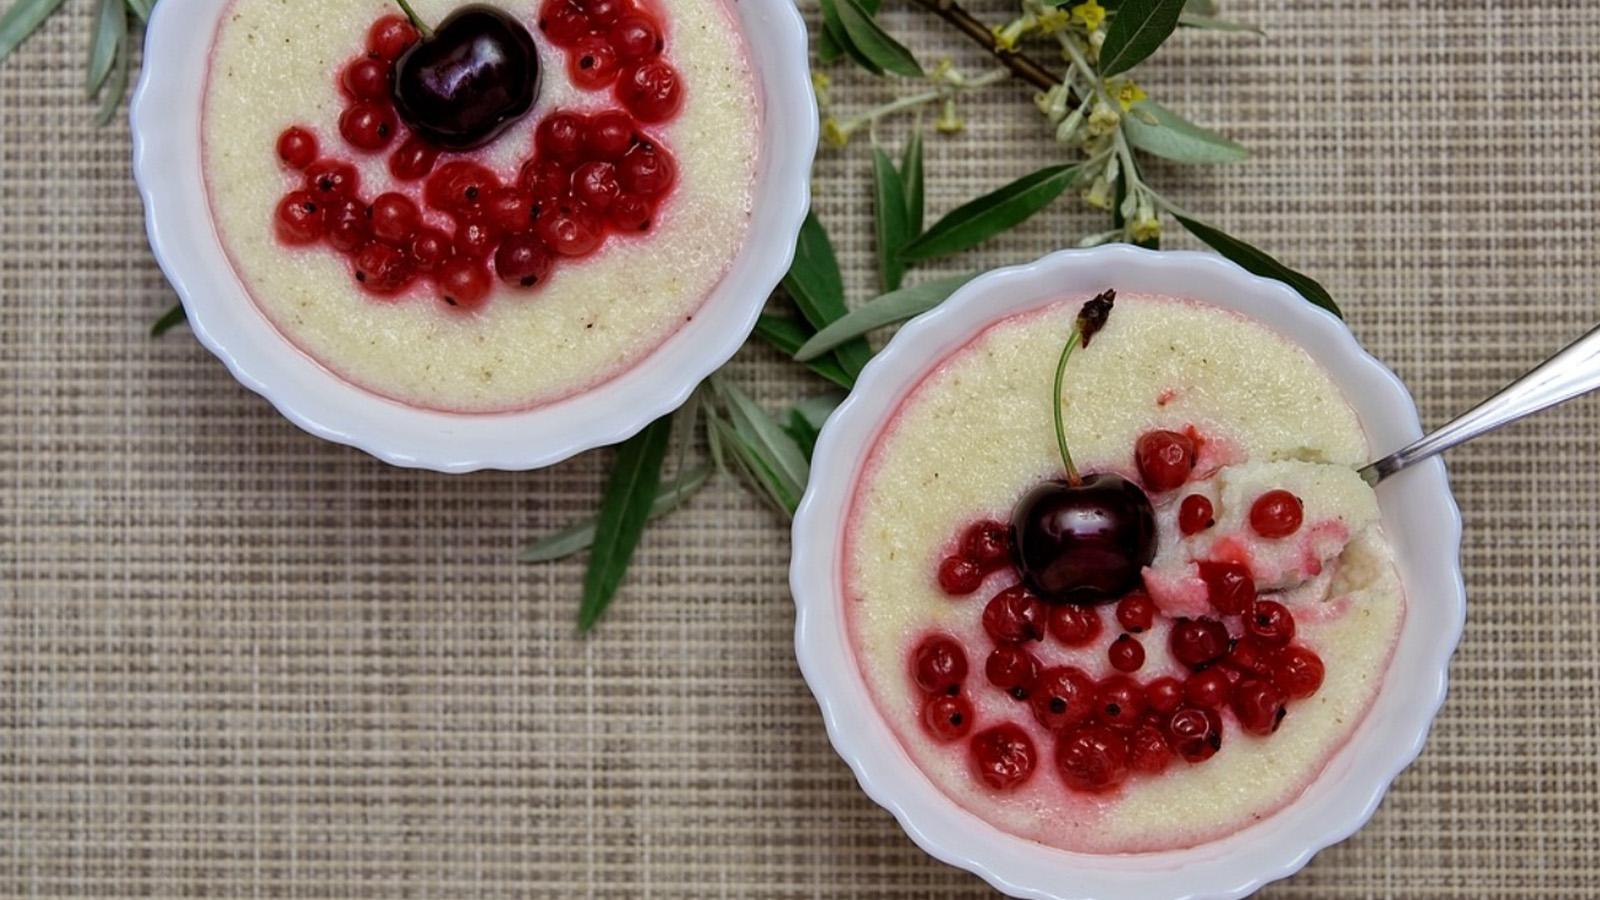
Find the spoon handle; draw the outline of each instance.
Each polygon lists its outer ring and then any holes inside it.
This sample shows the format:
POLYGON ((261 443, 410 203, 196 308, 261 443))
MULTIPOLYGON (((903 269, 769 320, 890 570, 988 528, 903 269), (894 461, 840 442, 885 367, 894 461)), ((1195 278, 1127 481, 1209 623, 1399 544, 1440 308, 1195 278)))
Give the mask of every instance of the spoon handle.
POLYGON ((1410 445, 1362 468, 1359 473, 1368 483, 1374 485, 1398 471, 1514 421, 1600 388, 1600 327, 1597 327, 1471 410, 1410 445))

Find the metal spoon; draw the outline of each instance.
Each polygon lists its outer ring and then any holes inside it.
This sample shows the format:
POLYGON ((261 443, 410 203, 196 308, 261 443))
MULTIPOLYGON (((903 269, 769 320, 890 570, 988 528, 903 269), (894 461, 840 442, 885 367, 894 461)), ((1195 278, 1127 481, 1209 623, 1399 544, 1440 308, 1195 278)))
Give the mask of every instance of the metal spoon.
POLYGON ((1371 486, 1416 463, 1517 420, 1600 388, 1600 328, 1599 326, 1471 410, 1408 446, 1373 462, 1358 471, 1371 486))

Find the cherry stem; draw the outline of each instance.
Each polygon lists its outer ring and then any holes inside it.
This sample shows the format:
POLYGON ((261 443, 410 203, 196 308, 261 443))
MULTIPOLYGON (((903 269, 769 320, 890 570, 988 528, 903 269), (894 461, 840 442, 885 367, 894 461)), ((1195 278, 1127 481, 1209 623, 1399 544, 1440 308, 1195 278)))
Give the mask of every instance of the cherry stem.
POLYGON ((1066 471, 1069 484, 1075 487, 1082 484, 1082 479, 1071 456, 1065 434, 1062 395, 1065 371, 1072 353, 1081 342, 1081 327, 1075 325, 1061 353, 1055 373, 1053 403, 1055 432, 1060 455, 1066 471))
POLYGON ((424 39, 431 38, 434 30, 424 22, 411 6, 408 0, 395 0, 411 23, 418 31, 424 39))

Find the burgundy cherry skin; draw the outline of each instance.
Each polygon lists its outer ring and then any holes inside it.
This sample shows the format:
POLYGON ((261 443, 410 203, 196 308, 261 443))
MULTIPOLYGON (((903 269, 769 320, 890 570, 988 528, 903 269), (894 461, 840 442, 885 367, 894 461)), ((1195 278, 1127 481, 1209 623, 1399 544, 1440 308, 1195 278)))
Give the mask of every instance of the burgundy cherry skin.
POLYGON ((1033 489, 1014 509, 1012 540, 1016 561, 1026 584, 1042 599, 1050 603, 1096 604, 1118 599, 1140 585, 1142 569, 1153 560, 1156 548, 1156 525, 1152 506, 1142 488, 1115 474, 1101 473, 1083 476, 1077 485, 1066 481, 1049 481, 1033 489))
POLYGON ((536 47, 528 29, 507 13, 485 4, 472 4, 456 9, 396 60, 393 92, 396 110, 404 123, 428 142, 449 150, 469 150, 487 144, 531 110, 539 90, 541 72, 536 47))

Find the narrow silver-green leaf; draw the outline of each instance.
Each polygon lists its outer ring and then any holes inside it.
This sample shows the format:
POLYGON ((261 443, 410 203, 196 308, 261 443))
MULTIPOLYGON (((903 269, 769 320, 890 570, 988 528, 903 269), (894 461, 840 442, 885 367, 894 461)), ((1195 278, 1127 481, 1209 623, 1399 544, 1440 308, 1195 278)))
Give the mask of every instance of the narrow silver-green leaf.
POLYGON ((1144 100, 1134 105, 1133 110, 1147 112, 1154 120, 1156 124, 1148 124, 1134 116, 1123 117, 1123 127, 1127 140, 1135 147, 1149 153, 1179 162, 1203 164, 1236 162, 1248 158, 1248 149, 1217 133, 1189 121, 1180 115, 1152 101, 1144 100))
POLYGON ((13 51, 28 37, 54 12, 61 6, 64 0, 15 0, 0 18, 0 60, 4 60, 13 51))
MULTIPOLYGON (((819 35, 817 52, 819 61, 824 64, 829 64, 837 60, 844 52, 844 44, 846 39, 840 34, 836 34, 825 17, 819 35)), ((879 9, 882 0, 861 0, 862 8, 875 15, 879 9)))
POLYGON ((958 252, 977 245, 1019 224, 1049 205, 1077 180, 1082 170, 1078 166, 1058 165, 1041 169, 959 207, 942 218, 904 249, 901 256, 908 261, 922 260, 958 252))
POLYGON ((578 619, 579 630, 588 632, 608 607, 622 581, 646 524, 660 481, 662 465, 669 442, 672 423, 670 414, 653 422, 619 447, 598 513, 592 552, 587 569, 578 619))
POLYGON ((147 23, 153 10, 154 4, 154 0, 126 0, 128 8, 139 18, 142 23, 147 23))
MULTIPOLYGON (((811 333, 792 319, 764 314, 760 316, 754 333, 790 358, 805 344, 811 333)), ((847 389, 853 387, 854 379, 849 376, 835 357, 825 357, 812 360, 806 363, 813 372, 833 383, 847 389)))
POLYGON ((760 456, 765 464, 788 484, 802 491, 809 477, 809 464, 797 444, 756 402, 732 384, 720 378, 714 378, 712 383, 726 402, 731 422, 735 429, 760 456))
POLYGON ((1218 19, 1207 16, 1193 15, 1186 12, 1179 19, 1179 26, 1205 30, 1224 32, 1236 32, 1251 33, 1265 38, 1267 32, 1259 26, 1248 23, 1218 19))
POLYGON ((803 492, 803 485, 798 489, 783 479, 763 460, 758 452, 726 421, 719 417, 713 416, 708 418, 708 423, 715 433, 727 460, 731 460, 743 477, 760 491, 782 513, 793 516, 803 492))
POLYGON ((909 137, 903 152, 899 171, 906 200, 908 226, 913 239, 922 233, 925 222, 925 194, 924 151, 922 134, 919 129, 909 137))
POLYGON ((129 79, 129 60, 130 52, 125 35, 122 45, 118 48, 111 75, 102 89, 102 97, 96 120, 97 126, 105 126, 115 118, 128 87, 129 79))
POLYGON ((1214 0, 1185 0, 1183 7, 1183 14, 1190 14, 1202 16, 1215 16, 1218 11, 1218 7, 1214 0))
POLYGON ((873 158, 875 213, 875 231, 880 287, 883 292, 898 290, 905 275, 905 265, 899 256, 900 251, 912 238, 904 187, 900 175, 891 159, 879 148, 873 147, 873 158))
POLYGON ((830 2, 834 7, 848 43, 879 68, 905 77, 920 78, 924 76, 923 70, 910 51, 885 31, 857 0, 824 0, 824 10, 830 2))
MULTIPOLYGON (((525 549, 520 556, 521 561, 539 563, 554 561, 582 551, 593 545, 598 523, 597 517, 590 517, 546 537, 525 549)), ((711 467, 701 465, 678 473, 671 481, 658 485, 647 516, 652 520, 672 511, 705 485, 711 472, 711 467)))
POLYGON ((1107 78, 1129 70, 1152 54, 1174 32, 1186 0, 1124 0, 1111 22, 1099 54, 1098 67, 1100 75, 1107 78))
POLYGON ((852 339, 883 326, 911 318, 938 305, 957 289, 975 277, 977 273, 959 275, 935 279, 885 294, 859 307, 820 331, 797 350, 794 356, 798 361, 807 362, 826 353, 840 342, 852 339))
POLYGON ((161 336, 171 329, 187 321, 185 308, 181 303, 177 303, 159 318, 151 327, 150 334, 152 338, 161 336))
POLYGON ((860 66, 875 75, 881 76, 885 73, 880 65, 860 50, 850 38, 846 31, 839 13, 836 0, 820 0, 824 30, 843 54, 849 56, 860 66))
MULTIPOLYGON (((782 282, 806 320, 815 328, 819 329, 847 313, 842 277, 831 241, 814 212, 809 212, 799 232, 794 261, 782 282)), ((851 386, 871 355, 870 347, 863 341, 843 344, 836 349, 835 355, 851 386)))
POLYGON ((86 73, 86 96, 93 97, 99 92, 110 74, 119 50, 125 42, 127 31, 127 12, 123 0, 99 0, 97 13, 93 26, 86 73))
POLYGON ((1199 239, 1222 255, 1254 274, 1284 282, 1311 302, 1342 318, 1342 313, 1326 288, 1314 279, 1292 269, 1255 247, 1204 223, 1174 213, 1174 218, 1199 239))
POLYGON ((795 440, 809 461, 812 457, 816 441, 826 420, 843 400, 845 396, 836 392, 807 399, 797 404, 789 410, 788 421, 784 428, 795 440))

